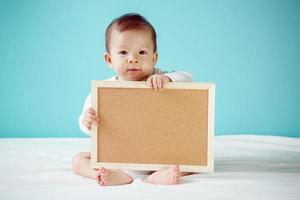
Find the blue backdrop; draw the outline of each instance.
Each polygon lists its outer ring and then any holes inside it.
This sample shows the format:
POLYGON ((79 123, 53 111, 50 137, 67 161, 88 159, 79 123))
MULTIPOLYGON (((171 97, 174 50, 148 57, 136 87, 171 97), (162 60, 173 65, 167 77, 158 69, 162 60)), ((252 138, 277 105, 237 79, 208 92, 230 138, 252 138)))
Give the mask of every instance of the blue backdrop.
POLYGON ((32 0, 24 1, 8 0, 0 2, 0 89, 1 93, 0 116, 0 137, 85 137, 78 127, 78 119, 84 100, 90 89, 90 80, 107 78, 113 75, 103 60, 104 48, 104 31, 112 19, 128 12, 137 12, 145 16, 155 27, 158 35, 158 51, 160 55, 157 66, 166 70, 184 70, 193 74, 194 82, 216 82, 216 134, 262 134, 300 137, 300 83, 299 79, 300 59, 300 1, 262 0, 237 0, 187 1, 180 0, 150 1, 123 1, 109 0, 105 1, 93 0, 82 1, 69 0, 32 0))

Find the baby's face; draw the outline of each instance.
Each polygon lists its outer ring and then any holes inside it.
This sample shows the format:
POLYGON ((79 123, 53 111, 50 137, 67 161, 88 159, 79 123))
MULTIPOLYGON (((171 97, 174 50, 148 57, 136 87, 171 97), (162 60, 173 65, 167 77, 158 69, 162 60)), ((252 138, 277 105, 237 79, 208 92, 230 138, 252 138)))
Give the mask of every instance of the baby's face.
POLYGON ((105 52, 105 59, 107 63, 115 72, 119 80, 136 81, 144 80, 152 71, 157 61, 157 52, 153 53, 153 48, 154 48, 152 39, 150 31, 144 30, 130 30, 122 32, 121 33, 116 30, 112 30, 111 34, 110 49, 110 54, 105 52))

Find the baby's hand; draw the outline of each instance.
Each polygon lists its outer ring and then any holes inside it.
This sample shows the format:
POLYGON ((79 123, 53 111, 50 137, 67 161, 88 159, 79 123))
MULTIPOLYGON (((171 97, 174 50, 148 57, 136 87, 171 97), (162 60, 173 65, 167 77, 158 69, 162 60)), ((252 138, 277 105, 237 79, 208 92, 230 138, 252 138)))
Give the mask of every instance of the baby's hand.
POLYGON ((148 86, 152 88, 157 91, 163 88, 165 83, 170 82, 171 82, 171 79, 167 76, 159 74, 154 74, 147 78, 147 82, 148 86))
POLYGON ((91 130, 91 125, 93 125, 98 126, 100 121, 99 117, 96 116, 96 113, 94 109, 92 108, 87 108, 84 113, 84 115, 82 119, 82 123, 87 129, 91 130))

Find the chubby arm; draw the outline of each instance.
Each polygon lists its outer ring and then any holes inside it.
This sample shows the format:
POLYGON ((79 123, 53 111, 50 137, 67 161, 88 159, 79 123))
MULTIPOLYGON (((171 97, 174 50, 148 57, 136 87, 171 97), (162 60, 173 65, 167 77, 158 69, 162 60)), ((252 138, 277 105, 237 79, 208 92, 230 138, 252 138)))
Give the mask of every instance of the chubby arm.
POLYGON ((163 75, 168 77, 170 78, 172 82, 192 82, 192 75, 190 73, 182 71, 172 71, 174 72, 167 73, 163 73, 163 75))

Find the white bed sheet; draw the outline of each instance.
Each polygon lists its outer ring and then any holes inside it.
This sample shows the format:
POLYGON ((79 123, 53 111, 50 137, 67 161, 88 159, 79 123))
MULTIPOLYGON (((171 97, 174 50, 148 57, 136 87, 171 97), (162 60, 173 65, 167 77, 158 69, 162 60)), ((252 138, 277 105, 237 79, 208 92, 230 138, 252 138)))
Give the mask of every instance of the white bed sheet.
POLYGON ((46 200, 51 199, 140 199, 170 199, 174 200, 179 199, 242 199, 300 199, 300 138, 294 138, 270 136, 244 135, 215 136, 215 174, 196 174, 183 177, 179 185, 167 186, 146 184, 142 181, 146 176, 136 175, 135 180, 132 184, 120 186, 101 187, 94 181, 73 174, 71 167, 72 156, 77 152, 90 150, 90 138, 64 138, 42 139, 0 139, 0 200, 31 199, 41 199, 46 200))

